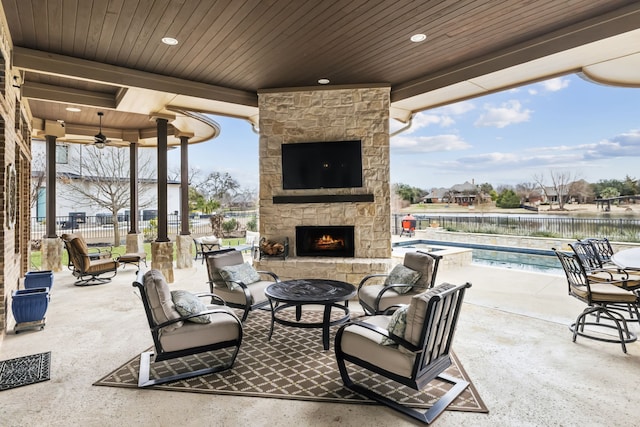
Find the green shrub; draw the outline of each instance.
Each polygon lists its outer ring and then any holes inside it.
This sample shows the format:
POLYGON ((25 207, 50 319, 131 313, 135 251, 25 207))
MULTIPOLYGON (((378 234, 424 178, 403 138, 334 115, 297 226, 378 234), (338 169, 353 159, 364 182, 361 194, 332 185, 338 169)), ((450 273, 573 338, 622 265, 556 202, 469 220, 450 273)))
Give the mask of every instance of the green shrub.
POLYGON ((233 218, 231 219, 222 223, 222 228, 224 232, 225 233, 229 233, 237 229, 238 225, 237 219, 233 218))

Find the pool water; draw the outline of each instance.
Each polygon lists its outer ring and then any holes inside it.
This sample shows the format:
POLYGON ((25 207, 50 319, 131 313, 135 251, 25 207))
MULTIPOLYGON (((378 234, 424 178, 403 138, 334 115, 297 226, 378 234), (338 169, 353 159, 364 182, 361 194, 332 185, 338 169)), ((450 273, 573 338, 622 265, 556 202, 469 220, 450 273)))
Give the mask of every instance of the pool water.
MULTIPOLYGON (((555 255, 550 255, 533 253, 515 252, 513 248, 496 249, 476 248, 459 244, 453 244, 450 246, 461 247, 467 247, 472 250, 472 263, 474 264, 536 272, 554 274, 563 274, 563 270, 559 261, 555 255)), ((394 249, 401 253, 410 250, 420 249, 430 252, 437 252, 446 248, 448 244, 444 242, 435 245, 431 242, 427 243, 423 241, 415 241, 413 242, 403 242, 398 244, 394 244, 394 249)))
POLYGON ((563 270, 557 257, 553 256, 501 251, 495 250, 477 249, 473 249, 472 254, 472 263, 497 267, 515 269, 536 272, 559 274, 563 274, 563 270))

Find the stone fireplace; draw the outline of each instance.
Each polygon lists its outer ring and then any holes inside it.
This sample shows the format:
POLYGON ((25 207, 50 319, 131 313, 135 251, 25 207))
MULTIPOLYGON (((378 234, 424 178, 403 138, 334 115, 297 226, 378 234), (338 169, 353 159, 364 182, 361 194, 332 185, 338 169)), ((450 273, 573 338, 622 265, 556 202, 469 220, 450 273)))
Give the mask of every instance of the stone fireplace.
POLYGON ((356 285, 365 274, 388 272, 391 262, 390 194, 389 171, 389 85, 370 85, 366 87, 297 88, 260 91, 258 95, 260 114, 260 144, 259 151, 260 173, 259 209, 260 219, 260 236, 268 238, 289 237, 291 256, 285 260, 263 259, 255 262, 256 268, 273 271, 283 279, 308 278, 323 278, 346 281, 356 285), (282 145, 295 143, 350 141, 361 141, 362 163, 362 185, 358 187, 289 189, 283 189, 282 145), (308 249, 306 241, 298 239, 296 232, 302 226, 314 231, 319 227, 332 228, 336 231, 349 226, 354 232, 347 239, 352 248, 329 255, 324 249, 341 245, 330 240, 335 236, 325 237, 324 248, 308 249))

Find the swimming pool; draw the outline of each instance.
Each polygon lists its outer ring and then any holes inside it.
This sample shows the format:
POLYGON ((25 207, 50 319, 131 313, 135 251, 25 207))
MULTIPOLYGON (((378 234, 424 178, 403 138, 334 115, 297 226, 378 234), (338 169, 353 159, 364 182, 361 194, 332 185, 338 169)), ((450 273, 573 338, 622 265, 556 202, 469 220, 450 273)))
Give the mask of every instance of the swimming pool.
POLYGON ((559 261, 552 251, 486 245, 454 243, 434 241, 418 240, 393 243, 394 249, 404 250, 419 249, 431 252, 443 251, 445 247, 450 247, 467 248, 472 250, 472 264, 485 265, 496 267, 554 274, 564 274, 559 261))

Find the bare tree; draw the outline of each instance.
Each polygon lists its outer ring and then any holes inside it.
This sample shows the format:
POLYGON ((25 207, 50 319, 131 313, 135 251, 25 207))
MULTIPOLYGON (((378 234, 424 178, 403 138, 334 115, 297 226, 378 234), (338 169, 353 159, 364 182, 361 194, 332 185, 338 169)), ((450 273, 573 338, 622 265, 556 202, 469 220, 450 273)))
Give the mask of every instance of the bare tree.
POLYGON ((37 156, 33 158, 31 165, 32 171, 32 175, 30 185, 30 208, 34 208, 37 203, 39 194, 41 189, 45 188, 46 172, 45 173, 46 166, 44 157, 41 156, 37 156))
POLYGON ((576 176, 568 171, 559 171, 549 170, 549 176, 551 180, 551 186, 547 187, 544 183, 544 175, 534 175, 534 179, 544 193, 551 205, 552 198, 550 193, 550 189, 556 196, 559 210, 565 210, 564 206, 568 198, 570 190, 570 183, 576 180, 576 176))
POLYGON ((583 179, 572 182, 570 185, 570 197, 577 199, 578 203, 586 203, 590 199, 594 197, 593 189, 589 183, 583 179))
MULTIPOLYGON (((118 219, 118 212, 130 205, 129 168, 129 155, 127 150, 111 147, 100 149, 91 146, 82 148, 82 154, 73 160, 80 168, 81 174, 77 175, 66 174, 63 178, 68 190, 59 196, 80 206, 98 206, 107 210, 112 214, 114 231, 114 246, 120 246, 120 235, 118 219)), ((152 157, 141 152, 138 163, 138 173, 141 180, 148 179, 156 175, 152 157)), ((141 185, 138 190, 139 206, 144 207, 151 204, 151 186, 141 185)))
MULTIPOLYGON (((191 166, 193 167, 189 167, 188 178, 188 185, 195 185, 196 182, 200 182, 201 171, 199 167, 195 167, 191 166)), ((168 180, 179 181, 181 180, 181 167, 175 167, 168 170, 168 180)))
POLYGON ((228 173, 212 172, 202 181, 200 183, 194 184, 198 191, 206 197, 208 201, 218 201, 221 205, 229 203, 240 187, 239 183, 228 173))
POLYGON ((525 182, 515 185, 515 191, 520 198, 523 202, 529 201, 532 195, 536 192, 537 184, 534 182, 525 182))

